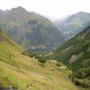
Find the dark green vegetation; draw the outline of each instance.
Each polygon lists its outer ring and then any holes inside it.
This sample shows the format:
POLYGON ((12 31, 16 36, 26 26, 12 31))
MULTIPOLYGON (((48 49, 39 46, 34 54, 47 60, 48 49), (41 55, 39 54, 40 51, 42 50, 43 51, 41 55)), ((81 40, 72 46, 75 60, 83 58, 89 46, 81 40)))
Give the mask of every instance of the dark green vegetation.
POLYGON ((77 13, 72 15, 61 21, 56 21, 55 24, 58 28, 63 34, 66 40, 70 39, 85 29, 88 25, 89 24, 90 26, 90 13, 83 12, 79 12, 77 13))
POLYGON ((44 51, 48 51, 53 49, 62 44, 64 40, 63 36, 62 36, 60 31, 56 28, 54 24, 46 18, 38 14, 33 12, 29 12, 25 10, 25 9, 21 7, 16 7, 18 8, 13 8, 12 10, 6 11, 1 11, 0 16, 0 24, 2 27, 4 32, 8 34, 7 35, 15 41, 26 49, 32 51, 37 51, 35 52, 44 51))
POLYGON ((72 76, 71 74, 72 79, 75 83, 75 84, 83 87, 88 88, 90 89, 90 27, 87 28, 82 32, 73 38, 62 45, 61 47, 54 51, 52 55, 50 56, 49 57, 49 53, 46 58, 53 59, 64 62, 73 72, 72 76))

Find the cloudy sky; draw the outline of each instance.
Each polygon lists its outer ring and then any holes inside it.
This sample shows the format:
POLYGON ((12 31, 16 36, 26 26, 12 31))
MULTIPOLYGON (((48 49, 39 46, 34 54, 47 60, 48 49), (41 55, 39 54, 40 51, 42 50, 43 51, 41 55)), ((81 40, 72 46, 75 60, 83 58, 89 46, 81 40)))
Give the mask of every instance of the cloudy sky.
POLYGON ((25 8, 27 9, 25 10, 33 11, 42 15, 47 16, 52 19, 54 20, 58 19, 62 19, 60 18, 67 16, 71 14, 76 13, 80 11, 82 11, 89 12, 90 14, 90 0, 0 0, 0 9, 7 10, 5 9, 10 9, 15 7, 22 6, 25 8))

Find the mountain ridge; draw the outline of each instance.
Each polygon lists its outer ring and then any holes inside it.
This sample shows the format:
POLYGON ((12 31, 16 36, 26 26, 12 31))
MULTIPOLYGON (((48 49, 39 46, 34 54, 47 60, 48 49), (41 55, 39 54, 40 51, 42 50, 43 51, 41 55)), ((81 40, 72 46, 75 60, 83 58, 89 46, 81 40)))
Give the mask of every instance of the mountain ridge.
POLYGON ((6 14, 0 17, 0 24, 2 27, 5 33, 7 33, 11 38, 22 46, 27 49, 29 49, 33 51, 47 51, 51 50, 55 48, 61 44, 63 43, 64 39, 64 38, 61 34, 61 33, 50 20, 38 14, 33 12, 29 12, 25 10, 25 9, 21 7, 16 7, 18 8, 14 8, 8 11, 7 12, 6 14))
POLYGON ((55 23, 58 28, 63 34, 66 39, 67 40, 73 37, 85 29, 88 25, 89 22, 90 24, 90 13, 80 11, 80 12, 74 14, 66 18, 65 20, 61 21, 56 21, 55 23))

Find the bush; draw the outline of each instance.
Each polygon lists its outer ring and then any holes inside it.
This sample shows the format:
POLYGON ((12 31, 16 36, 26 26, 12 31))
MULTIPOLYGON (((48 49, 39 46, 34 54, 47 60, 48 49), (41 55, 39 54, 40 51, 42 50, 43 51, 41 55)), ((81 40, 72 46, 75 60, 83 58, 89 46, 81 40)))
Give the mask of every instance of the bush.
POLYGON ((39 62, 44 63, 46 62, 46 60, 40 59, 38 59, 39 62))

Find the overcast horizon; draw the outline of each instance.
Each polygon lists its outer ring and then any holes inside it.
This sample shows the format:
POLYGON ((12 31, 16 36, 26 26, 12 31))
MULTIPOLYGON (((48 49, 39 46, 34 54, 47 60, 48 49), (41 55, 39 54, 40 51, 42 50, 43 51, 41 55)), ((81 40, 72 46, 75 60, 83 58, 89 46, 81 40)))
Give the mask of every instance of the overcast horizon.
POLYGON ((54 21, 59 19, 63 19, 61 18, 66 17, 70 15, 81 11, 90 13, 90 0, 67 0, 69 1, 63 0, 64 1, 60 0, 36 0, 38 1, 32 0, 12 0, 14 1, 10 0, 5 1, 7 0, 0 0, 0 9, 5 10, 18 7, 18 6, 22 6, 24 8, 28 11, 32 11, 40 14, 44 16, 49 18, 50 20, 54 21))

